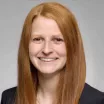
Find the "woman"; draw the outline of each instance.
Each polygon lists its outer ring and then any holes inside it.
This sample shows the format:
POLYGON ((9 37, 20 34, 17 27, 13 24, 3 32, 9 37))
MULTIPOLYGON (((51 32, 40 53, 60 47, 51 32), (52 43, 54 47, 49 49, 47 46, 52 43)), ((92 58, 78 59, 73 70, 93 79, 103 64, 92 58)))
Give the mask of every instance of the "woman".
POLYGON ((72 12, 65 7, 58 3, 52 2, 43 3, 33 8, 32 9, 27 16, 25 21, 24 24, 20 42, 18 54, 18 83, 17 87, 9 89, 3 92, 2 97, 1 104, 55 104, 103 104, 104 98, 104 94, 94 89, 85 83, 86 67, 85 58, 82 40, 80 32, 78 27, 77 22, 72 12), (92 96, 93 93, 95 97, 91 99, 86 97, 90 95, 92 96), (90 91, 89 93, 87 92, 90 91))

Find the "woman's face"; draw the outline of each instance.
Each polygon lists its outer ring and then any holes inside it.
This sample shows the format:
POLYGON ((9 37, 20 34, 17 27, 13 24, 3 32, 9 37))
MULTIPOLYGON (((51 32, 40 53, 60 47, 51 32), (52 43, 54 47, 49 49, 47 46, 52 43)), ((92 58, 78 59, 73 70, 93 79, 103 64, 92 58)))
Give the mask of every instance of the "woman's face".
POLYGON ((52 74, 58 72, 65 66, 66 62, 66 49, 63 37, 57 24, 53 19, 51 19, 44 17, 40 16, 35 19, 34 20, 32 24, 31 38, 29 44, 29 56, 32 63, 37 69, 40 72, 46 74, 52 74))

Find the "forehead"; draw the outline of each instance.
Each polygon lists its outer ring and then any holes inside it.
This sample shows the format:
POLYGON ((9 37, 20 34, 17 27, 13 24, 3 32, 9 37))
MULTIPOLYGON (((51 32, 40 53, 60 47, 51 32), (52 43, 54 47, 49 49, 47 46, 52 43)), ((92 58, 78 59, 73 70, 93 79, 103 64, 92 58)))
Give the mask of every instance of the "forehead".
POLYGON ((40 34, 43 35, 41 34, 46 34, 50 35, 48 34, 55 35, 61 35, 62 36, 61 32, 58 26, 58 25, 55 20, 41 16, 40 16, 35 19, 34 20, 32 24, 32 29, 31 33, 34 34, 38 34, 36 35, 40 34))

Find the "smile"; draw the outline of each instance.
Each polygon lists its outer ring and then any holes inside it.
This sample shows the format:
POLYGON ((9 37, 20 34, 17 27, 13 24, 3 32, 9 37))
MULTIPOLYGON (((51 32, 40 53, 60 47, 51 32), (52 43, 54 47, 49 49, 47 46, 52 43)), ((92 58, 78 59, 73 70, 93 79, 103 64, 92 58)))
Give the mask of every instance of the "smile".
POLYGON ((55 60, 59 58, 45 58, 39 57, 40 60, 46 62, 50 62, 55 60))

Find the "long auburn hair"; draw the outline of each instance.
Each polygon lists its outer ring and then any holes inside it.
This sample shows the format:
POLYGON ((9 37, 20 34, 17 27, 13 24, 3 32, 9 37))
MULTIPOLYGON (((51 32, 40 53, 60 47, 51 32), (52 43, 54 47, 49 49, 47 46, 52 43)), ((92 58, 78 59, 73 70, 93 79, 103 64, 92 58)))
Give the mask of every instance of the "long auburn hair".
POLYGON ((31 10, 28 14, 24 23, 20 41, 18 53, 18 78, 17 93, 16 98, 15 100, 16 104, 36 104, 36 100, 38 84, 37 71, 30 61, 29 56, 29 44, 31 33, 31 28, 33 20, 39 16, 43 16, 47 18, 49 18, 55 20, 58 25, 63 36, 65 41, 67 53, 67 59, 64 72, 61 73, 59 83, 57 87, 57 93, 56 91, 57 96, 56 97, 57 101, 54 102, 54 104, 78 104, 82 91, 84 87, 85 82, 86 70, 85 56, 84 51, 83 44, 79 28, 76 20, 72 12, 68 9, 62 5, 58 3, 54 2, 46 2, 38 5, 31 9, 31 10))

